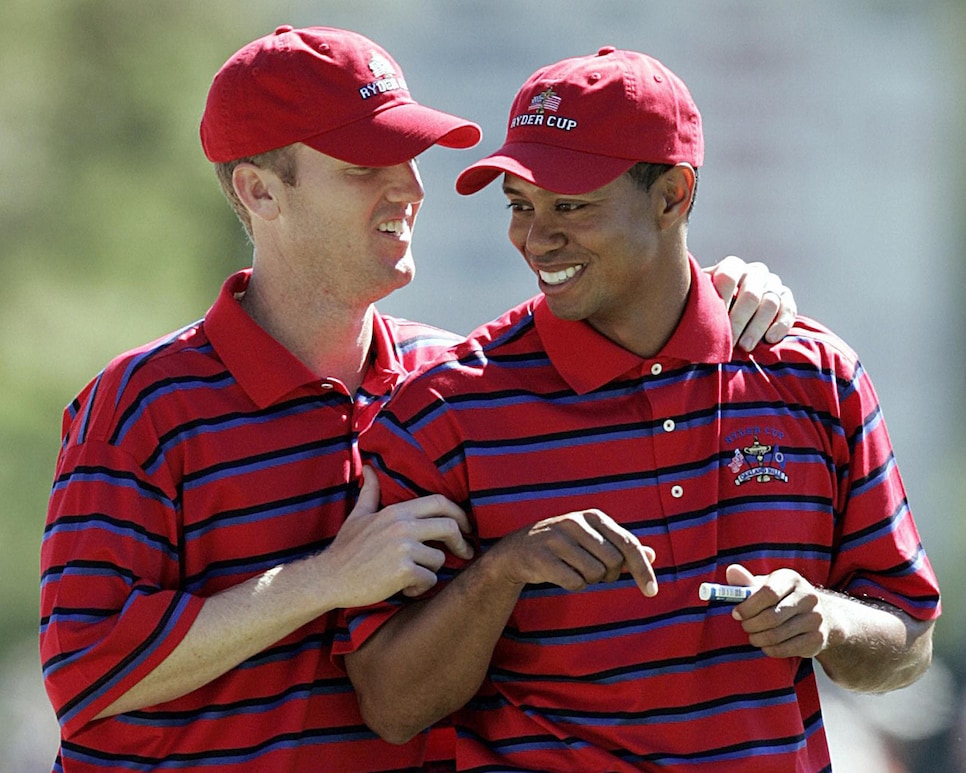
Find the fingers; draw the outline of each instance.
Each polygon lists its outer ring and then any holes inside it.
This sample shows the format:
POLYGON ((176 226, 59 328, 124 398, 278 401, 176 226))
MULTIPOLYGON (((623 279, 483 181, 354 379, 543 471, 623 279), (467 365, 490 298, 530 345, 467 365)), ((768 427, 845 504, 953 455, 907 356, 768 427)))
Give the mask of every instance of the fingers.
POLYGON ((471 534, 472 528, 465 512, 457 505, 441 495, 431 495, 392 505, 384 509, 385 518, 389 518, 411 521, 414 538, 421 542, 435 541, 444 543, 453 554, 466 560, 473 556, 473 548, 464 535, 471 534))
POLYGON ((473 548, 463 535, 471 533, 471 526, 465 511, 442 495, 426 496, 389 506, 379 512, 380 488, 378 477, 369 466, 362 467, 362 484, 357 502, 349 516, 349 520, 378 513, 381 521, 407 521, 420 522, 413 526, 418 541, 441 541, 457 556, 468 560, 473 554, 473 548))
POLYGON ((372 514, 378 511, 380 500, 380 487, 377 476, 371 467, 365 466, 362 469, 362 481, 359 495, 355 506, 352 510, 349 517, 372 514))
POLYGON ((563 538, 555 548, 556 556, 580 576, 579 585, 574 587, 572 578, 564 576, 567 585, 554 581, 569 590, 577 590, 590 584, 616 581, 623 571, 629 572, 644 595, 652 598, 658 591, 657 580, 652 565, 655 555, 652 549, 641 544, 635 535, 598 510, 591 510, 578 513, 572 513, 559 519, 553 519, 563 538))
POLYGON ((791 291, 788 287, 783 285, 778 292, 781 303, 781 307, 777 317, 766 332, 765 340, 769 343, 776 343, 784 338, 791 329, 797 315, 797 304, 791 291))
POLYGON ((739 281, 729 313, 731 321, 734 342, 748 352, 757 345, 778 315, 782 302, 780 294, 781 282, 778 276, 770 272, 763 263, 751 263, 739 281))
MULTIPOLYGON (((465 560, 472 558, 474 551, 472 545, 468 542, 456 520, 451 517, 428 517, 415 520, 412 527, 413 538, 422 543, 434 542, 441 543, 454 555, 465 560)), ((437 568, 442 565, 442 561, 437 568)))
POLYGON ((612 546, 618 550, 622 558, 622 568, 629 572, 644 595, 648 597, 654 597, 658 591, 657 579, 652 564, 656 556, 652 548, 644 546, 634 534, 620 526, 611 519, 598 511, 592 511, 589 517, 593 519, 597 528, 612 546))
POLYGON ((789 332, 797 314, 797 305, 791 290, 783 285, 779 276, 769 270, 765 264, 758 262, 747 263, 736 256, 728 256, 708 272, 717 291, 729 308, 733 337, 736 345, 749 352, 763 340, 772 343, 779 341, 789 332))
POLYGON ((419 580, 412 585, 408 586, 401 591, 402 594, 411 598, 415 598, 421 596, 437 584, 437 578, 436 574, 428 570, 423 570, 420 574, 419 580))
POLYGON ((596 583, 615 580, 619 577, 623 561, 622 553, 586 520, 584 513, 576 512, 546 519, 504 538, 490 554, 505 556, 503 563, 506 577, 513 584, 550 583, 570 591, 577 591, 596 583))
POLYGON ((571 591, 581 590, 592 584, 616 581, 624 571, 629 572, 643 593, 651 597, 657 593, 657 580, 652 566, 655 556, 653 549, 642 545, 636 536, 599 510, 573 512, 545 519, 502 538, 485 556, 508 583, 515 585, 549 583, 571 591))
POLYGON ((730 306, 740 281, 746 272, 747 264, 741 259, 735 256, 727 256, 710 269, 706 269, 719 295, 728 307, 730 306))
POLYGON ((813 657, 821 652, 825 642, 824 619, 817 607, 818 601, 816 597, 808 595, 800 595, 793 597, 787 597, 778 604, 765 609, 742 623, 751 645, 760 648, 769 657, 813 657))
POLYGON ((411 552, 414 563, 410 571, 411 583, 401 590, 404 596, 411 597, 416 597, 425 593, 437 584, 437 572, 445 560, 445 554, 441 551, 422 545, 423 550, 415 549, 411 552))
POLYGON ((727 567, 726 574, 726 579, 729 584, 743 586, 750 586, 754 584, 755 576, 743 566, 739 564, 732 564, 727 567))
POLYGON ((816 589, 794 570, 780 568, 766 577, 756 577, 739 565, 730 565, 727 570, 727 582, 738 585, 759 585, 752 595, 733 610, 733 617, 741 622, 743 630, 748 634, 750 645, 760 648, 769 657, 813 657, 822 651, 827 640, 827 626, 816 589))

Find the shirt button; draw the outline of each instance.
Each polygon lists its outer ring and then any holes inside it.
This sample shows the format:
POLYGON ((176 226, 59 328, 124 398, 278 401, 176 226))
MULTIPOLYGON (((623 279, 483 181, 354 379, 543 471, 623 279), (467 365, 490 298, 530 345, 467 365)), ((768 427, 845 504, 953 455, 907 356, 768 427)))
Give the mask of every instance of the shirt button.
POLYGON ((684 492, 683 488, 679 485, 674 485, 671 489, 671 493, 672 497, 677 498, 675 499, 683 497, 684 492))
POLYGON ((676 426, 674 420, 670 419, 664 420, 663 427, 666 432, 673 432, 676 426))
POLYGON ((651 367, 651 371, 652 375, 656 376, 661 374, 663 369, 662 365, 659 363, 654 363, 651 367))
POLYGON ((323 381, 322 383, 321 381, 320 387, 325 390, 330 390, 334 388, 333 384, 327 381, 323 381))

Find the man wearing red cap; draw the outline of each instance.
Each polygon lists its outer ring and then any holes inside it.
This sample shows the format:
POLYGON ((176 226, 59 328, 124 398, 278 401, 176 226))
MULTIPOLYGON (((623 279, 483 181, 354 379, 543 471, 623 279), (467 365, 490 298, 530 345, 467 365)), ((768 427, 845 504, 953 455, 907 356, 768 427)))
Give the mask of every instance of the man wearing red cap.
POLYGON ((41 648, 46 684, 63 730, 57 770, 378 770, 420 765, 422 744, 390 748, 362 724, 348 680, 328 659, 335 628, 332 609, 428 588, 444 556, 424 543, 437 540, 466 557, 463 512, 436 496, 377 512, 379 490, 369 482, 349 515, 360 474, 357 440, 399 379, 457 338, 429 327, 382 317, 371 304, 407 283, 412 275, 411 230, 424 194, 412 159, 432 145, 469 148, 481 137, 476 124, 418 104, 411 97, 400 69, 385 50, 358 34, 334 29, 285 27, 240 49, 212 81, 200 137, 255 245, 253 268, 231 276, 204 320, 114 360, 68 408, 44 541, 41 648))
POLYGON ((425 737, 403 747, 389 746, 363 725, 348 678, 329 660, 337 629, 333 610, 427 590, 444 558, 442 546, 465 559, 473 553, 460 532, 470 529, 462 509, 435 495, 379 510, 379 489, 359 459, 358 440, 399 381, 458 339, 432 327, 381 316, 372 304, 409 282, 414 270, 409 241, 424 192, 412 159, 432 145, 466 148, 480 140, 476 124, 414 102, 401 70, 386 51, 361 35, 333 28, 281 29, 238 50, 214 77, 201 126, 201 142, 254 246, 253 267, 229 277, 205 319, 116 359, 68 406, 42 550, 41 649, 46 685, 63 730, 56 770, 353 771, 417 768, 427 755, 425 737))
POLYGON ((933 620, 939 615, 939 589, 913 522, 873 387, 851 349, 819 323, 800 317, 787 339, 746 352, 734 349, 728 320, 710 282, 687 251, 686 234, 704 145, 700 115, 681 79, 645 54, 609 49, 542 68, 525 83, 512 105, 505 145, 463 172, 456 188, 468 195, 501 175, 511 214, 509 237, 536 276, 541 294, 511 310, 399 387, 363 440, 363 450, 378 468, 384 504, 436 492, 469 508, 478 556, 472 563, 452 559, 426 600, 399 599, 347 613, 351 641, 339 642, 368 724, 390 740, 402 742, 439 717, 454 713, 459 770, 618 771, 667 768, 690 771, 825 771, 830 764, 813 668, 816 659, 833 680, 850 689, 882 692, 914 682, 930 664, 933 620), (724 600, 710 601, 721 583, 724 600))

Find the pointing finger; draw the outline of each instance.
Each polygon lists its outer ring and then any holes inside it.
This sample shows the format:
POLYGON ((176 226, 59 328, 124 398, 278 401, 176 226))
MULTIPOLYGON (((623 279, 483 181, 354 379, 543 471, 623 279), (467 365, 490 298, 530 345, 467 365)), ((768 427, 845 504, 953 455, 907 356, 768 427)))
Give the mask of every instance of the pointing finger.
POLYGON ((596 528, 622 553, 625 568, 629 572, 644 595, 651 598, 656 595, 658 591, 657 579, 652 565, 655 558, 655 554, 652 548, 643 545, 635 535, 599 512, 596 516, 596 528))

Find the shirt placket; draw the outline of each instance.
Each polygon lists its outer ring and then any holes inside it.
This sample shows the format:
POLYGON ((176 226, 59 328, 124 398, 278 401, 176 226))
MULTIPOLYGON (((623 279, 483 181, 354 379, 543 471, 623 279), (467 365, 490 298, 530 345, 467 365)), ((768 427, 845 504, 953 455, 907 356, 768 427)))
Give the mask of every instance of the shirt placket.
MULTIPOLYGON (((657 487, 663 513, 667 521, 671 564, 677 568, 677 578, 685 587, 690 584, 689 573, 695 571, 696 564, 715 554, 717 543, 714 507, 718 497, 717 484, 719 476, 712 471, 697 469, 699 461, 713 458, 717 451, 716 418, 689 425, 688 417, 703 406, 713 407, 717 402, 717 395, 705 394, 703 390, 714 389, 714 377, 667 382, 667 363, 656 361, 645 364, 645 376, 653 430, 651 434, 653 451, 658 471, 657 487)), ((700 578, 694 576, 695 595, 700 578)))

